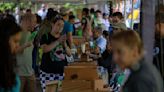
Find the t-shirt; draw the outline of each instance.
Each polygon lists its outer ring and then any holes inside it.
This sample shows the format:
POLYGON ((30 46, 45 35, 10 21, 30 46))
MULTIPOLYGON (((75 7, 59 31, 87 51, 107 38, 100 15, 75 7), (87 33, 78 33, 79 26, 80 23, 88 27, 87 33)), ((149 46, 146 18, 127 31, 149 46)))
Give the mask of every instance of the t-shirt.
POLYGON ((102 26, 104 21, 103 20, 102 18, 95 18, 94 21, 95 27, 98 26, 102 26))
POLYGON ((10 89, 12 90, 4 91, 4 88, 0 88, 0 92, 20 92, 20 87, 21 83, 20 85, 20 80, 18 76, 16 76, 16 85, 12 86, 14 87, 10 89))
POLYGON ((43 9, 42 9, 40 10, 39 10, 37 14, 40 16, 41 16, 42 20, 44 20, 47 14, 47 10, 43 11, 43 9))
POLYGON ((145 60, 140 60, 139 63, 135 64, 136 65, 131 66, 130 71, 131 69, 131 73, 127 81, 126 81, 124 86, 123 87, 123 92, 164 92, 163 83, 162 83, 163 81, 161 77, 161 76, 157 70, 153 65, 152 63, 144 61, 145 60))
POLYGON ((96 39, 96 44, 100 49, 101 54, 106 50, 107 40, 102 36, 100 36, 100 37, 96 39))
POLYGON ((111 53, 106 50, 102 53, 102 57, 98 59, 98 64, 99 66, 103 66, 105 68, 111 68, 111 71, 114 67, 113 68, 114 65, 112 59, 112 53, 111 53))
POLYGON ((89 16, 85 17, 83 17, 81 21, 82 26, 84 26, 83 30, 85 30, 85 29, 91 20, 91 17, 89 16))
POLYGON ((73 24, 69 23, 71 22, 65 21, 64 22, 63 34, 68 34, 66 33, 73 32, 74 31, 73 24))
MULTIPOLYGON (((66 65, 65 52, 64 47, 60 44, 58 44, 54 49, 49 52, 45 53, 43 53, 42 58, 41 67, 40 65, 41 70, 47 73, 62 74, 63 74, 64 70, 64 66, 66 65)), ((59 39, 54 37, 49 33, 47 34, 46 34, 42 36, 40 44, 42 45, 45 44, 49 45, 50 44, 53 42, 58 40, 59 39)))
POLYGON ((109 20, 107 19, 103 19, 103 23, 105 27, 104 29, 107 31, 109 30, 110 24, 109 20))
MULTIPOLYGON (((30 76, 34 74, 34 72, 32 66, 32 57, 33 45, 24 49, 23 53, 17 54, 17 63, 18 71, 18 75, 23 76, 30 76)), ((28 42, 32 42, 31 36, 32 36, 30 32, 22 32, 21 35, 22 39, 21 37, 20 45, 23 45, 28 42)))

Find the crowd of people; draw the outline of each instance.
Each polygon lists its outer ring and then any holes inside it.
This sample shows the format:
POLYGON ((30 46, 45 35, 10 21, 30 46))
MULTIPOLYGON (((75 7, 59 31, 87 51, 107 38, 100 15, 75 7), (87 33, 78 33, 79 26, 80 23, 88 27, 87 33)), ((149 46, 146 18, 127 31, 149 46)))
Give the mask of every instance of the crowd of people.
POLYGON ((73 12, 63 7, 58 11, 56 11, 52 8, 47 9, 43 5, 41 9, 35 14, 29 9, 22 13, 18 16, 14 16, 8 12, 0 15, 0 70, 0 92, 36 92, 36 78, 40 78, 39 79, 43 92, 46 92, 46 84, 51 81, 58 80, 59 82, 59 91, 62 91, 62 82, 64 79, 64 66, 67 66, 68 64, 66 57, 71 58, 72 56, 72 49, 75 47, 73 41, 73 36, 78 36, 84 38, 84 43, 88 42, 93 49, 90 51, 86 51, 87 55, 97 61, 97 65, 100 66, 101 76, 109 76, 105 79, 106 83, 105 87, 110 87, 113 92, 163 92, 163 87, 162 80, 161 76, 156 68, 151 63, 145 62, 144 58, 144 54, 143 45, 140 37, 138 33, 126 27, 123 14, 120 12, 116 12, 112 14, 103 13, 99 10, 84 8, 82 10, 82 17, 78 18, 73 12))

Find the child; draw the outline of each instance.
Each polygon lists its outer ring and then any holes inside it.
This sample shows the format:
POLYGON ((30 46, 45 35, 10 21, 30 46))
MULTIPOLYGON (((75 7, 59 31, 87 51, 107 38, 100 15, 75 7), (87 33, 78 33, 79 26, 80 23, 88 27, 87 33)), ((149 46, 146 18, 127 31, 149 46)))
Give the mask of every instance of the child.
POLYGON ((142 42, 137 32, 133 31, 121 31, 113 35, 112 40, 113 59, 116 64, 123 70, 128 69, 130 70, 130 73, 122 88, 122 92, 164 92, 163 90, 163 86, 162 79, 159 73, 155 67, 150 62, 146 62, 143 57, 144 57, 143 52, 143 47, 142 42))

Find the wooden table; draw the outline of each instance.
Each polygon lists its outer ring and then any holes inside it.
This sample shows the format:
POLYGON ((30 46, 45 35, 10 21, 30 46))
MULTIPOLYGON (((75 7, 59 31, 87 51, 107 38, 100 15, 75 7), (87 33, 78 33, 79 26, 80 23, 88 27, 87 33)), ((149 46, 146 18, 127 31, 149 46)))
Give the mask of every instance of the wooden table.
POLYGON ((74 81, 70 81, 66 80, 68 81, 63 81, 63 90, 62 88, 63 91, 61 92, 94 92, 92 88, 92 84, 91 81, 82 81, 78 80, 74 81))
POLYGON ((62 92, 110 92, 108 91, 95 91, 93 90, 93 86, 94 86, 92 81, 78 80, 74 81, 70 81, 66 80, 68 81, 63 81, 63 85, 62 92))
POLYGON ((65 79, 68 80, 94 80, 99 79, 99 77, 97 71, 97 66, 69 66, 65 67, 65 71, 64 69, 65 73, 65 79))
POLYGON ((100 79, 98 74, 97 67, 97 63, 93 61, 87 61, 87 59, 84 59, 80 60, 74 60, 77 62, 70 63, 67 67, 66 65, 64 72, 65 70, 65 79, 62 84, 63 84, 62 89, 63 91, 61 92, 109 92, 109 89, 105 89, 104 86, 104 81, 100 79), (101 90, 102 91, 97 91, 97 90, 101 90))
POLYGON ((68 66, 97 66, 97 63, 93 61, 91 62, 74 62, 69 64, 68 66))

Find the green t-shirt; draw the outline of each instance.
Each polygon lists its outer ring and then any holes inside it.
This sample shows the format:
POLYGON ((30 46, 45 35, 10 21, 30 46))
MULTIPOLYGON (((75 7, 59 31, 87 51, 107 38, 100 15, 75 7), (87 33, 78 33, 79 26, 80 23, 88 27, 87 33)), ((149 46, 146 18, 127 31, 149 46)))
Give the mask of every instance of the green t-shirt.
MULTIPOLYGON (((17 72, 18 70, 18 75, 21 76, 30 76, 34 74, 34 72, 32 66, 32 54, 33 46, 31 46, 26 48, 25 48, 23 52, 18 54, 17 55, 17 65, 18 69, 17 72)), ((31 34, 30 32, 22 32, 21 35, 21 39, 20 44, 21 46, 25 44, 26 43, 31 41, 32 43, 31 34)))

